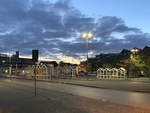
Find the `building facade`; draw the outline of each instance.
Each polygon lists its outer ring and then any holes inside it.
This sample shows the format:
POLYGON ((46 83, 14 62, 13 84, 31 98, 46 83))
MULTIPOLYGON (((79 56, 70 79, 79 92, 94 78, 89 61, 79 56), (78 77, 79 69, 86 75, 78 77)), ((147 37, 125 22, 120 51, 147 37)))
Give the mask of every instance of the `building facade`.
POLYGON ((123 68, 99 68, 97 71, 97 78, 100 79, 126 79, 127 77, 127 71, 123 68))

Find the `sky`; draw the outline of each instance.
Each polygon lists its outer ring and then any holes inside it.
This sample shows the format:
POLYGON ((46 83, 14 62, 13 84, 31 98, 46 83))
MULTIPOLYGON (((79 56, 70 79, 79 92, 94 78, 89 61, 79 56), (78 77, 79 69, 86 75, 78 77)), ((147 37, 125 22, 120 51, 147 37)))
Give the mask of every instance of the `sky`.
POLYGON ((149 20, 150 16, 150 10, 149 6, 150 2, 149 0, 74 0, 72 1, 74 5, 74 6, 80 10, 84 14, 92 16, 96 18, 103 16, 115 16, 123 18, 127 25, 134 27, 137 27, 145 31, 146 32, 150 32, 149 28, 150 24, 149 20))
POLYGON ((81 36, 82 33, 87 32, 93 32, 93 37, 90 41, 89 52, 91 57, 97 54, 104 53, 110 53, 119 52, 123 49, 130 49, 135 47, 142 48, 150 45, 150 34, 149 30, 150 24, 149 20, 150 16, 149 0, 0 0, 0 52, 5 52, 20 51, 22 55, 27 56, 31 55, 31 49, 40 49, 40 56, 56 60, 61 60, 69 59, 73 62, 76 59, 80 60, 85 58, 86 52, 85 40, 81 36))

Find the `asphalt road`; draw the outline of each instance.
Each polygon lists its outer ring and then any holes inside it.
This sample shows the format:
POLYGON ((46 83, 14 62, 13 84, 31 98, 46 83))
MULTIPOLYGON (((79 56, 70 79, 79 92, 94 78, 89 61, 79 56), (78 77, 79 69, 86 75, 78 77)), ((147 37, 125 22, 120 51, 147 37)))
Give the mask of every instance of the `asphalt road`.
POLYGON ((106 113, 126 113, 126 110, 128 110, 128 113, 137 113, 141 112, 146 113, 150 113, 150 94, 148 93, 131 92, 127 91, 120 91, 104 89, 93 88, 80 86, 71 85, 54 83, 42 82, 37 82, 37 97, 34 97, 34 82, 32 81, 22 80, 18 80, 0 79, 0 113, 27 113, 25 112, 32 113, 52 113, 50 112, 57 113, 106 113))
POLYGON ((150 93, 150 81, 144 81, 128 80, 84 80, 80 79, 76 80, 72 79, 71 80, 67 79, 59 79, 57 80, 52 80, 53 82, 57 82, 77 85, 91 87, 105 89, 110 89, 117 90, 126 91, 141 92, 150 93))

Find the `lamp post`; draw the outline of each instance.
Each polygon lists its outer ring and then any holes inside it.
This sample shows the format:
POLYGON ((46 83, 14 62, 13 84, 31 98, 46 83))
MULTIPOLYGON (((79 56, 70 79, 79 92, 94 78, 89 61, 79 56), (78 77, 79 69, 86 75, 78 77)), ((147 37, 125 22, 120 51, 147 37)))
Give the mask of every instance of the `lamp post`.
MULTIPOLYGON (((132 48, 134 49, 131 49, 131 53, 130 58, 131 61, 136 58, 137 54, 139 51, 140 50, 136 48, 132 48)), ((133 71, 129 71, 131 72, 133 71)), ((129 69, 130 69, 130 68, 129 67, 129 69)), ((133 74, 134 73, 132 73, 132 74, 133 74)))
POLYGON ((135 57, 135 55, 140 51, 136 48, 133 48, 131 51, 135 57))
POLYGON ((86 39, 86 48, 87 56, 86 54, 87 60, 87 68, 86 66, 87 72, 87 76, 88 74, 88 65, 89 51, 89 38, 90 40, 93 36, 94 35, 90 32, 87 32, 82 34, 82 38, 86 39))
POLYGON ((133 48, 132 50, 131 48, 131 53, 130 57, 131 59, 135 57, 139 51, 137 48, 133 48))
POLYGON ((12 71, 11 73, 12 69, 12 64, 11 57, 12 57, 10 53, 9 56, 9 74, 10 80, 12 76, 12 71))

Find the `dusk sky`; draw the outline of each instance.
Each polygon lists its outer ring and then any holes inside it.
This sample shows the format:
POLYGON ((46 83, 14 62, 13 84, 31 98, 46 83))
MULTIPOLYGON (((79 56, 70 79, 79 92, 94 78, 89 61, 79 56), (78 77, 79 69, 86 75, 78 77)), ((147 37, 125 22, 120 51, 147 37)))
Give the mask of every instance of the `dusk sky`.
POLYGON ((72 1, 74 5, 74 6, 80 10, 83 13, 92 17, 94 17, 98 18, 104 16, 114 16, 121 17, 126 23, 128 25, 132 27, 138 27, 146 32, 149 32, 150 27, 149 29, 150 24, 149 20, 150 16, 150 10, 149 6, 150 2, 149 0, 74 0, 72 1))
POLYGON ((94 35, 90 42, 90 55, 92 56, 101 53, 115 52, 119 52, 123 49, 130 49, 134 47, 142 48, 150 45, 150 7, 149 8, 150 0, 0 0, 0 52, 7 52, 19 50, 22 54, 27 56, 31 54, 32 49, 40 49, 40 55, 45 57, 49 57, 54 59, 58 59, 61 55, 68 56, 80 59, 79 58, 85 55, 85 39, 81 38, 81 34, 88 31, 92 32, 94 35))

